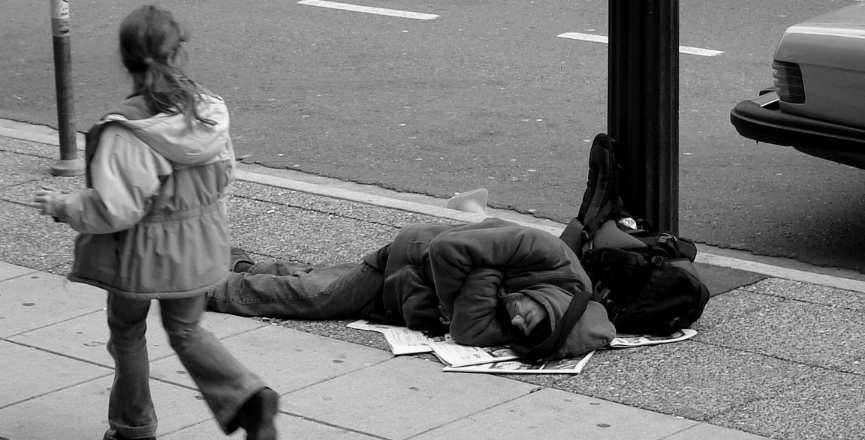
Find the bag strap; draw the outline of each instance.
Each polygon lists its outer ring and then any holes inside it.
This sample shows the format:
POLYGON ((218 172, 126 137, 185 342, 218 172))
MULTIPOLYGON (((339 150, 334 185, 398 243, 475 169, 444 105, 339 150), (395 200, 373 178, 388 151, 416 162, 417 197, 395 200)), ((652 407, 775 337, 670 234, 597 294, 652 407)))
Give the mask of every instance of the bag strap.
POLYGON ((583 247, 589 240, 588 234, 584 232, 583 224, 576 218, 572 218, 563 231, 559 238, 574 252, 579 260, 582 261, 583 257, 583 247))
POLYGON ((541 359, 557 353, 564 345, 570 335, 571 331, 574 327, 587 308, 591 296, 588 292, 583 291, 573 296, 566 311, 549 337, 540 344, 536 346, 523 356, 523 361, 527 363, 534 363, 541 359))
POLYGON ((602 133, 595 136, 590 152, 590 164, 589 177, 581 206, 578 212, 577 219, 584 225, 584 229, 590 238, 599 229, 602 223, 613 216, 618 215, 623 208, 623 204, 619 192, 618 176, 619 166, 616 161, 615 152, 616 142, 609 135, 602 133))
POLYGON ((577 216, 572 219, 560 237, 574 252, 582 260, 583 246, 590 241, 604 221, 621 215, 623 207, 622 199, 619 194, 618 174, 619 168, 615 158, 615 151, 616 142, 609 135, 602 133, 595 136, 590 152, 589 174, 585 192, 577 216))

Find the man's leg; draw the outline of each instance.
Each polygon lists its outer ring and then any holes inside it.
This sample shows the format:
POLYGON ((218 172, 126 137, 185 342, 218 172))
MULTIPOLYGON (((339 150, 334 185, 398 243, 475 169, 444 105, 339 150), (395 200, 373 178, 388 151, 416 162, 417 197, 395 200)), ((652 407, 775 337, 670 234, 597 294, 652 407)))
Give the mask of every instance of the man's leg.
POLYGON ((245 273, 231 273, 225 284, 208 294, 207 310, 244 316, 259 316, 286 319, 304 319, 317 320, 359 317, 359 312, 373 302, 381 293, 383 274, 365 263, 320 267, 299 263, 276 262, 254 265, 245 273))

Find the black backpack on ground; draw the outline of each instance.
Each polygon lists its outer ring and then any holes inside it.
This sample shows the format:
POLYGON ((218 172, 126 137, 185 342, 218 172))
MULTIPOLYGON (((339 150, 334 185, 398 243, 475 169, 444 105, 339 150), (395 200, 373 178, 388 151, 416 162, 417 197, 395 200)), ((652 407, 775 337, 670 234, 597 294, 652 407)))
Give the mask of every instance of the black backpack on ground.
POLYGON ((604 306, 618 333, 666 335, 690 326, 700 317, 709 298, 709 291, 701 281, 693 264, 697 251, 693 242, 667 233, 654 232, 645 222, 634 220, 624 211, 618 191, 618 166, 615 160, 616 142, 606 134, 598 134, 591 146, 589 180, 578 215, 570 221, 560 238, 576 253, 593 283, 593 299, 604 306), (606 235, 622 234, 621 240, 604 240, 605 246, 596 248, 595 234, 603 227, 606 235))

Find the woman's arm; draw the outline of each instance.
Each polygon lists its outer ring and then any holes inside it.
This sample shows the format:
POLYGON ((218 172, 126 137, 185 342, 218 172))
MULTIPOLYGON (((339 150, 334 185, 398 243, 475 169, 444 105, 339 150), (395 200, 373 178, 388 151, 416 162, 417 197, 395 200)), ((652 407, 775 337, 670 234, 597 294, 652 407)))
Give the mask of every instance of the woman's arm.
POLYGON ((146 214, 152 202, 152 197, 158 192, 160 185, 160 173, 171 173, 171 167, 165 159, 157 155, 131 133, 123 128, 115 126, 106 128, 101 137, 97 151, 89 165, 92 178, 92 188, 69 194, 62 194, 56 197, 55 210, 58 220, 68 224, 78 232, 98 234, 110 233, 126 229, 138 223, 146 214))

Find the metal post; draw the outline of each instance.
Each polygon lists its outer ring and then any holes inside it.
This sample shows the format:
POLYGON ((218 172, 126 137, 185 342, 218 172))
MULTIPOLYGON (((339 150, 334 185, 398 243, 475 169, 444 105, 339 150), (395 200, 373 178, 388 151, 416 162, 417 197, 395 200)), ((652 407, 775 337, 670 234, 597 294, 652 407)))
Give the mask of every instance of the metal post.
POLYGON ((69 10, 68 0, 51 0, 52 28, 55 74, 58 114, 58 126, 60 150, 60 158, 52 167, 52 174, 56 176, 69 176, 80 175, 84 173, 84 161, 78 158, 73 102, 74 98, 71 70, 71 51, 70 47, 69 10))
POLYGON ((608 133, 620 143, 617 159, 622 165, 620 186, 625 210, 637 217, 645 219, 658 230, 678 235, 679 155, 678 109, 679 103, 679 0, 609 0, 608 115, 608 133))

